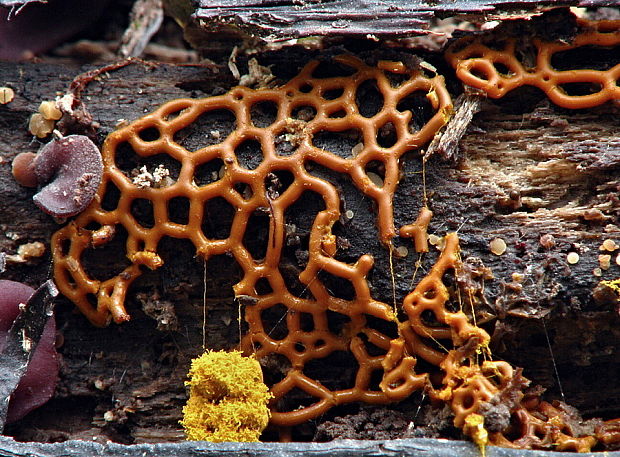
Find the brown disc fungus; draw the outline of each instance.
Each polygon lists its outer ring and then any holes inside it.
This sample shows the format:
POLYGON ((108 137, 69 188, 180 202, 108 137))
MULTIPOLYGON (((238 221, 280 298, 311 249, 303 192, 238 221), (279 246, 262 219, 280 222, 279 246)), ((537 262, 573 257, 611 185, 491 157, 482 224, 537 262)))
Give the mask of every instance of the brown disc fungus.
MULTIPOLYGON (((58 356, 55 349, 56 333, 55 320, 53 316, 48 319, 38 343, 29 361, 27 370, 21 378, 17 387, 13 392, 10 399, 6 421, 8 423, 18 420, 31 411, 46 403, 53 395, 58 378, 58 356)), ((26 303, 35 291, 31 287, 18 282, 6 280, 0 280, 0 353, 3 351, 8 332, 20 312, 20 304, 26 303)))
POLYGON ((17 155, 12 162, 12 173, 15 180, 21 185, 25 187, 37 187, 38 183, 38 179, 35 173, 34 166, 34 159, 36 158, 36 154, 31 152, 25 152, 17 155))
POLYGON ((39 192, 33 196, 34 203, 45 212, 56 217, 67 217, 75 215, 83 211, 93 199, 101 181, 103 170, 103 164, 100 152, 96 146, 88 137, 81 135, 71 135, 58 139, 54 139, 42 147, 36 155, 32 153, 21 153, 14 159, 12 167, 14 178, 22 185, 32 187, 38 185, 43 186, 39 192))

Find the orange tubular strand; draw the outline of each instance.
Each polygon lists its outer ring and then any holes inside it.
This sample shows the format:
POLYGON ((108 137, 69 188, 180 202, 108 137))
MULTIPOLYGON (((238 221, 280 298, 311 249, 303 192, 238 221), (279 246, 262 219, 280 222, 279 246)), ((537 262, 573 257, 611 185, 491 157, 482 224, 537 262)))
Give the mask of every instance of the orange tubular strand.
MULTIPOLYGON (((129 125, 110 134, 103 146, 104 177, 96 198, 86 210, 52 237, 54 275, 59 288, 93 324, 101 326, 130 319, 124 300, 130 286, 141 274, 141 267, 156 269, 164 265, 158 251, 163 237, 189 240, 202 258, 230 253, 244 274, 233 289, 243 306, 248 329, 241 342, 242 349, 264 361, 275 355, 291 364, 271 388, 274 398, 271 406, 273 423, 286 428, 318 417, 334 406, 357 401, 379 404, 400 400, 423 388, 436 400, 447 402, 455 413, 455 426, 464 426, 467 417, 510 389, 510 384, 521 380, 506 362, 478 361, 479 354, 485 351, 490 337, 451 302, 453 298, 442 278, 460 268, 458 236, 454 233, 446 235, 443 251, 429 273, 403 301, 401 311, 372 297, 367 279, 374 259, 365 253, 352 264, 337 260, 338 246, 331 227, 340 219, 340 196, 334 184, 312 175, 306 168, 311 161, 349 177, 359 191, 377 204, 379 240, 389 249, 394 236, 393 197, 399 180, 399 161, 405 153, 428 143, 448 120, 453 107, 442 76, 430 78, 400 62, 381 62, 374 68, 349 55, 334 60, 352 70, 349 77, 314 77, 319 62, 309 62, 294 79, 279 88, 254 90, 239 86, 218 97, 174 100, 129 125), (310 231, 307 264, 298 277, 311 298, 301 298, 292 294, 279 268, 285 240, 286 211, 307 190, 321 195, 325 208, 316 215, 310 231), (127 233, 124 254, 131 264, 121 273, 101 281, 90 277, 82 262, 85 252, 105 246, 122 230, 127 233), (332 389, 313 378, 311 367, 341 351, 352 358, 352 374, 332 389), (243 243, 249 219, 259 209, 270 215, 269 240, 264 259, 255 259, 243 243), (420 130, 410 128, 413 111, 398 111, 399 102, 415 92, 423 92, 435 113, 420 130), (334 134, 349 130, 359 130, 359 142, 349 153, 324 150, 312 143, 315 136, 323 132, 334 134), (377 113, 368 118, 361 115, 356 96, 360 84, 373 79, 385 102, 377 113), (217 200, 231 206, 233 215, 229 233, 212 232, 205 222, 208 217, 207 204, 217 200), (355 293, 351 300, 335 297, 321 280, 321 271, 351 283, 355 293), (273 102, 278 112, 272 124, 259 126, 252 123, 252 107, 259 102, 273 102), (251 170, 240 162, 236 149, 248 139, 260 145, 261 159, 251 170), (195 125, 210 114, 233 118, 231 132, 202 131, 195 125), (184 198, 190 206, 186 221, 170 217, 173 199, 184 198), (382 147, 377 140, 378 131, 389 122, 397 138, 391 147, 382 147), (287 331, 274 335, 264 315, 277 312, 287 331), (276 173, 284 171, 294 177, 287 190, 280 190, 276 173), (151 221, 133 209, 139 203, 152 209, 151 221), (275 144, 283 139, 291 145, 291 152, 280 154, 275 144), (310 107, 317 115, 295 117, 296 108, 310 107), (373 160, 381 163, 382 177, 367 168, 373 160), (258 295, 260 280, 268 280, 271 291, 258 295), (329 326, 338 316, 347 323, 336 330, 329 326), (426 372, 417 372, 419 357, 428 363, 426 372), (371 382, 376 371, 383 375, 378 387, 371 382), (397 334, 376 328, 375 319, 397 334), (399 83, 390 82, 389 73, 399 74, 399 83), (146 159, 161 158, 163 167, 146 159), (341 94, 333 98, 325 96, 331 91, 341 94), (295 403, 301 394, 304 406, 295 403)), ((617 30, 610 25, 586 32, 570 44, 538 43, 539 68, 530 75, 511 54, 515 44, 509 41, 505 52, 493 51, 474 38, 464 47, 447 54, 465 83, 482 88, 495 98, 522 84, 539 84, 556 103, 572 107, 589 106, 617 96, 617 88, 607 81, 618 76, 616 68, 600 73, 577 70, 573 77, 546 66, 552 53, 592 43, 617 43, 617 30), (576 80, 601 81, 605 86, 597 97, 571 97, 561 92, 560 84, 576 80), (497 73, 491 62, 502 62, 513 74, 510 78, 497 73), (474 68, 486 74, 486 80, 473 75, 474 68), (543 74, 550 76, 544 84, 539 81, 543 74)), ((501 432, 491 433, 491 443, 510 446, 541 446, 544 439, 562 448, 583 450, 593 446, 594 440, 574 439, 564 430, 550 432, 549 421, 563 422, 563 413, 536 403, 529 409, 518 403, 513 412, 515 427, 521 427, 522 436, 511 441, 501 432)), ((413 238, 417 252, 427 252, 426 233, 433 212, 424 206, 413 224, 401 228, 400 235, 413 238)), ((597 430, 597 441, 617 443, 617 423, 606 423, 597 430)))
POLYGON ((518 59, 515 50, 517 41, 517 37, 508 37, 503 50, 496 50, 486 45, 490 37, 484 36, 463 38, 454 42, 446 51, 446 59, 455 68, 457 77, 467 85, 483 91, 491 98, 500 98, 509 92, 524 85, 539 87, 556 104, 562 107, 572 109, 580 109, 598 106, 608 101, 620 99, 620 87, 617 83, 620 73, 620 62, 605 70, 580 69, 560 70, 554 69, 551 63, 553 56, 557 53, 587 46, 612 47, 620 45, 620 21, 592 22, 578 19, 579 32, 571 42, 546 42, 536 38, 532 39, 532 44, 537 51, 535 68, 526 68, 518 59), (597 89, 594 93, 571 95, 566 88, 575 83, 592 83, 597 89), (508 73, 501 73, 498 69, 499 65, 503 66, 508 73))
MULTIPOLYGON (((403 154, 428 142, 445 123, 453 105, 441 76, 429 78, 399 62, 382 63, 372 68, 351 55, 334 58, 340 64, 351 68, 353 76, 320 78, 312 76, 319 62, 311 62, 284 86, 273 89, 232 88, 227 94, 211 98, 174 100, 129 125, 111 133, 103 145, 104 181, 93 204, 67 226, 57 232, 53 239, 54 272, 59 287, 95 325, 107 325, 109 321, 122 322, 130 318, 124 304, 128 288, 141 274, 140 265, 156 270, 164 263, 158 253, 162 237, 190 240, 202 258, 230 252, 243 271, 243 277, 233 288, 236 294, 254 298, 244 309, 249 328, 241 346, 261 358, 275 352, 289 359, 292 369, 272 388, 277 404, 295 388, 316 399, 315 404, 293 411, 279 411, 273 406, 273 423, 290 426, 316 417, 335 405, 355 401, 382 403, 391 401, 382 390, 372 390, 370 381, 373 371, 383 370, 382 363, 391 346, 390 337, 367 325, 367 315, 390 322, 396 320, 390 305, 372 299, 366 277, 373 264, 372 256, 362 255, 354 265, 336 260, 337 244, 331 228, 340 218, 340 194, 331 183, 310 174, 305 167, 311 161, 350 177, 357 188, 377 204, 379 237, 387 247, 396 234, 393 224, 392 200, 399 180, 399 161, 403 154), (308 264, 298 277, 314 297, 305 300, 290 293, 279 269, 285 235, 285 212, 306 190, 321 194, 326 208, 317 214, 310 232, 308 264), (90 278, 80 263, 86 250, 101 248, 111 241, 121 226, 127 234, 125 255, 132 264, 118 275, 101 282, 90 278), (350 386, 332 391, 304 374, 306 363, 329 356, 337 351, 351 351, 359 366, 350 386), (243 243, 247 223, 258 208, 267 210, 270 218, 269 242, 264 259, 254 259, 243 243), (226 201, 235 211, 230 232, 222 239, 203 229, 207 203, 216 199, 226 201), (314 146, 313 137, 322 132, 340 132, 353 129, 360 131, 359 146, 344 156, 314 146), (425 94, 435 112, 428 123, 416 132, 409 128, 413 113, 398 111, 397 104, 416 90, 425 94), (385 101, 379 112, 368 118, 361 115, 355 99, 359 84, 374 80, 385 101), (235 128, 230 132, 194 132, 194 123, 213 112, 234 118, 235 128), (353 301, 333 297, 318 275, 322 270, 351 282, 356 293, 353 301), (276 305, 284 308, 287 333, 281 340, 272 338, 263 324, 263 313, 276 305), (259 143, 263 160, 251 170, 239 162, 235 149, 248 139, 259 143), (271 125, 259 126, 252 124, 251 108, 259 102, 274 102, 278 112, 271 125), (190 211, 186 221, 172 220, 169 215, 172 200, 181 197, 189 201, 190 211), (351 323, 339 334, 330 332, 326 312, 345 314, 351 323), (382 147, 377 142, 378 130, 390 121, 398 137, 391 147, 382 147), (139 200, 152 208, 152 223, 145 222, 132 209, 139 200), (281 193, 272 173, 288 172, 295 178, 285 191, 281 193), (295 148, 289 155, 278 155, 275 141, 285 137, 295 148), (372 161, 381 162, 384 176, 370 178, 365 167, 372 161), (293 110, 304 105, 316 110, 316 116, 295 119, 293 110), (273 291, 257 296, 256 283, 266 277, 273 291), (303 331, 298 313, 307 313, 313 322, 312 331, 303 331), (162 167, 146 159, 155 156, 165 164, 177 164, 177 169, 162 167), (399 84, 390 83, 387 72, 404 76, 399 84), (116 204, 110 204, 112 187, 120 194, 116 204), (341 90, 338 98, 326 100, 327 92, 341 90), (221 165, 205 174, 202 170, 215 161, 221 165), (370 355, 366 343, 380 349, 379 354, 370 355), (344 113, 344 118, 329 117, 336 112, 344 113), (366 334, 368 342, 357 337, 366 334)), ((401 393, 420 387, 424 375, 412 377, 401 393)))

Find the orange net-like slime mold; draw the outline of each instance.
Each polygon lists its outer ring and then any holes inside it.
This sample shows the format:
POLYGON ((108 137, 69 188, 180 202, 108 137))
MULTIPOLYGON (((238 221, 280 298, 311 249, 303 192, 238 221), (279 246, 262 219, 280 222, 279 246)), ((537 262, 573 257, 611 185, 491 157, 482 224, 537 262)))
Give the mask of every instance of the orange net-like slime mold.
POLYGON ((316 77, 318 62, 310 62, 300 74, 281 88, 257 90, 238 87, 221 96, 197 100, 183 99, 168 103, 153 113, 109 135, 103 147, 104 178, 94 204, 53 236, 55 277, 63 293, 96 325, 106 325, 111 318, 118 323, 130 319, 124 305, 127 289, 144 268, 157 269, 164 263, 157 250, 163 237, 188 239, 204 259, 229 252, 243 269, 243 277, 233 288, 237 296, 254 298, 244 314, 250 328, 241 345, 261 357, 276 353, 288 359, 291 369, 271 388, 277 400, 296 388, 314 400, 311 405, 291 411, 280 411, 274 406, 273 423, 295 425, 315 417, 337 404, 353 402, 385 403, 408 394, 388 394, 370 385, 374 372, 384 372, 384 356, 390 348, 390 337, 366 325, 369 317, 391 323, 396 319, 393 308, 372 298, 366 277, 373 265, 373 257, 363 254, 353 265, 335 259, 338 247, 331 227, 341 216, 340 195, 332 183, 310 174, 306 167, 311 162, 349 177, 356 188, 376 203, 380 239, 389 249, 395 233, 391 203, 399 178, 399 160, 404 153, 428 143, 449 118, 453 106, 441 76, 428 77, 397 62, 381 62, 373 68, 352 57, 337 57, 335 64, 347 66, 352 76, 316 77), (324 207, 315 218, 310 232, 307 263, 299 278, 312 298, 301 298, 291 293, 279 268, 285 237, 285 213, 306 191, 321 195, 324 207), (91 278, 81 261, 85 251, 107 245, 121 228, 127 233, 126 254, 131 264, 116 276, 102 280, 91 278), (352 353, 359 368, 349 388, 333 390, 304 373, 310 363, 340 352, 352 353), (236 120, 233 131, 213 144, 190 151, 179 144, 185 128, 213 112, 230 114, 236 120), (259 210, 269 215, 269 237, 264 258, 254 258, 243 242, 251 215, 259 210), (219 198, 235 209, 229 233, 215 237, 205 222, 208 203, 219 198), (313 140, 322 133, 352 131, 359 132, 359 142, 346 154, 337 154, 316 146, 313 140), (181 165, 176 176, 164 168, 126 170, 127 153, 143 158, 166 156, 181 165), (355 99, 359 86, 370 81, 384 97, 382 107, 371 115, 361 110, 355 99), (334 297, 319 277, 322 271, 352 283, 356 295, 351 301, 334 297), (422 97, 432 108, 433 114, 421 127, 409 109, 401 108, 400 101, 413 96, 422 97), (271 309, 285 309, 287 334, 277 340, 262 322, 271 309), (261 161, 252 167, 241 163, 237 153, 248 140, 260 144, 261 161), (278 111, 270 125, 255 125, 251 114, 254 106, 270 102, 278 111), (189 209, 184 221, 172 216, 174 202, 184 198, 189 209), (377 137, 387 125, 397 137, 389 147, 382 147, 377 137), (150 224, 135 214, 137 204, 152 208, 150 224), (276 182, 283 171, 294 177, 285 189, 276 182), (371 162, 385 170, 379 180, 368 171, 371 162), (114 204, 106 203, 106 192, 117 188, 118 198, 114 204), (259 295, 256 284, 266 280, 271 291, 259 295), (279 152, 276 144, 284 139, 292 146, 286 153, 279 152), (331 328, 334 317, 347 323, 337 331, 331 328), (372 355, 366 346, 375 348, 372 355))
POLYGON ((570 68, 564 64, 558 68, 556 64, 562 61, 555 57, 570 51, 582 50, 588 55, 604 49, 617 54, 620 43, 620 21, 605 21, 593 22, 578 19, 577 25, 581 32, 569 41, 545 41, 537 36, 529 42, 523 43, 525 37, 485 35, 467 37, 455 41, 446 51, 446 58, 456 71, 457 77, 467 85, 481 90, 491 98, 500 98, 516 88, 527 85, 536 87, 543 91, 549 99, 559 106, 570 109, 589 108, 597 106, 608 101, 620 99, 620 63, 616 63, 605 69, 584 68, 577 54, 570 68))
MULTIPOLYGON (((505 362, 490 360, 488 333, 472 323, 443 281, 461 268, 457 234, 446 235, 443 250, 432 269, 403 301, 402 308, 373 299, 367 277, 374 264, 371 255, 363 254, 352 264, 336 259, 339 246, 331 227, 342 217, 339 190, 331 183, 309 172, 312 163, 349 177, 356 189, 376 203, 379 239, 390 252, 395 234, 392 201, 400 177, 399 161, 405 153, 427 145, 451 116, 452 103, 441 76, 430 77, 399 62, 381 62, 372 67, 351 56, 340 56, 333 63, 348 68, 350 76, 319 76, 319 62, 310 62, 296 77, 280 88, 254 90, 238 86, 220 97, 174 100, 109 136, 103 146, 104 178, 96 198, 88 209, 53 236, 54 273, 60 289, 96 326, 130 319, 125 306, 126 291, 144 267, 157 270, 164 263, 158 251, 163 237, 189 240, 201 258, 230 253, 242 270, 242 278, 233 289, 244 305, 248 330, 241 342, 242 349, 281 371, 271 376, 272 424, 292 426, 318 417, 334 406, 354 402, 382 404, 401 400, 424 388, 433 400, 449 404, 455 415, 454 423, 481 444, 492 443, 506 446, 590 450, 597 441, 612 442, 618 438, 614 424, 606 424, 589 436, 581 437, 567 426, 566 415, 555 406, 525 398, 522 392, 529 382, 505 362), (307 294, 294 294, 279 268, 285 244, 287 210, 307 192, 319 194, 324 205, 313 220, 309 237, 308 258, 298 278, 307 294), (86 251, 107 245, 121 229, 126 233, 126 255, 131 264, 117 275, 103 280, 90 277, 81 260, 86 251), (234 118, 234 128, 222 136, 220 131, 202 132, 210 141, 192 149, 183 139, 191 126, 210 114, 234 118), (257 211, 269 216, 269 232, 264 255, 257 259, 243 242, 252 216, 257 211), (317 145, 315 139, 324 133, 357 133, 358 143, 345 153, 330 151, 317 145), (229 232, 214 231, 205 221, 213 201, 218 201, 233 209, 229 232), (369 115, 355 97, 361 86, 372 82, 382 97, 382 106, 369 115), (483 428, 486 414, 505 398, 509 406, 507 425, 487 431, 483 428), (400 102, 415 94, 431 105, 433 113, 423 123, 400 102), (336 298, 322 279, 323 272, 352 284, 353 299, 336 298), (346 360, 354 368, 352 377, 334 383, 322 363, 346 360), (133 164, 150 157, 177 164, 177 169, 126 166, 128 153, 137 157, 133 164), (251 113, 259 105, 269 104, 276 112, 269 123, 256 122, 251 113), (249 164, 239 157, 248 141, 256 145, 262 155, 249 164), (278 314, 285 322, 285 332, 272 333, 268 316, 278 314), (394 142, 387 146, 378 139, 385 128, 396 133, 394 142), (182 200, 187 208, 184 218, 176 215, 174 206, 182 200), (105 198, 111 188, 119 195, 112 205, 105 198), (147 224, 136 208, 150 213, 147 224), (377 162, 384 171, 381 177, 374 172, 377 162)), ((571 98, 558 89, 562 76, 553 75, 550 83, 542 86, 554 101, 582 107, 601 103, 616 95, 607 82, 615 70, 580 74, 588 80, 605 81, 599 97, 571 98)), ((479 80, 490 96, 502 96, 508 86, 529 83, 531 73, 501 53, 502 62, 518 77, 511 80, 489 74, 487 80, 464 78, 471 66, 457 68, 457 75, 473 86, 479 80), (502 92, 493 92, 490 82, 501 83, 502 92)), ((400 236, 413 238, 415 251, 428 252, 427 231, 432 213, 425 205, 413 223, 400 228, 400 236)), ((451 55, 454 63, 476 61, 469 46, 451 55)), ((497 60, 496 52, 474 41, 483 55, 497 60)), ((589 40, 611 32, 593 31, 580 39, 589 40)), ((551 45, 540 45, 541 53, 554 51, 551 45)), ((550 71, 541 64, 538 76, 550 71)))
POLYGON ((53 237, 54 273, 61 289, 95 325, 106 325, 111 317, 118 323, 130 319, 124 305, 127 288, 141 273, 140 266, 156 269, 162 265, 157 244, 166 236, 190 240, 202 258, 231 253, 243 270, 245 276, 234 288, 236 294, 255 296, 255 284, 265 277, 274 291, 269 298, 263 297, 260 305, 281 303, 300 310, 319 305, 336 310, 350 308, 349 304, 333 299, 319 281, 311 281, 321 270, 349 280, 354 284, 357 296, 356 304, 369 314, 386 317, 386 307, 370 299, 364 277, 373 264, 372 258, 363 255, 353 266, 335 260, 336 240, 330 228, 341 217, 339 192, 332 184, 309 173, 305 166, 311 162, 349 176, 357 189, 377 203, 380 240, 387 245, 395 235, 392 211, 392 198, 399 180, 399 158, 407 151, 418 148, 430 140, 449 117, 452 105, 442 77, 427 78, 419 71, 406 69, 402 63, 383 62, 380 68, 373 68, 352 57, 338 57, 336 61, 354 70, 353 76, 318 78, 312 76, 318 62, 309 63, 299 75, 281 88, 256 90, 237 86, 225 95, 203 99, 180 99, 167 103, 151 114, 111 134, 103 146, 104 177, 95 203, 53 237), (305 305, 289 293, 278 267, 284 240, 284 213, 306 191, 322 195, 325 209, 316 216, 311 230, 308 265, 298 279, 309 287, 317 301, 305 305), (80 261, 85 250, 102 246, 113 237, 120 225, 127 231, 126 254, 132 264, 115 277, 102 281, 89 277, 80 261), (204 115, 215 112, 234 115, 236 127, 229 135, 213 144, 191 152, 177 142, 184 129, 204 115), (255 259, 244 245, 243 237, 251 215, 260 209, 270 216, 269 242, 265 258, 255 259), (222 199, 235 209, 228 236, 215 238, 203 223, 206 205, 214 199, 222 199), (314 146, 312 139, 323 132, 352 131, 359 132, 360 142, 344 157, 314 146), (399 109, 399 101, 413 94, 419 94, 429 101, 435 113, 420 130, 411 129, 412 111, 399 109), (366 81, 373 81, 383 96, 383 107, 371 117, 361 115, 356 102, 356 89, 366 81), (144 168, 129 173, 119 161, 126 161, 126 154, 170 159, 181 165, 176 177, 162 166, 152 171, 144 168), (246 167, 238 161, 237 153, 249 140, 260 145, 262 160, 255 167, 246 167), (251 109, 262 102, 277 107, 277 116, 269 126, 253 125, 251 109), (380 130, 390 124, 398 139, 390 148, 380 146, 377 139, 380 130), (170 216, 175 199, 184 198, 190 209, 183 222, 170 216), (137 203, 150 208, 152 223, 143 225, 133 214, 137 203), (371 179, 366 169, 371 162, 381 164, 385 171, 381 180, 371 179), (117 188, 120 195, 114 208, 102 203, 109 188, 117 188), (409 77, 396 87, 392 86, 385 72, 401 73, 409 77), (286 190, 277 184, 278 174, 284 172, 294 178, 286 190), (295 149, 279 155, 275 144, 285 138, 295 149), (214 164, 218 167, 204 178, 203 169, 214 164))

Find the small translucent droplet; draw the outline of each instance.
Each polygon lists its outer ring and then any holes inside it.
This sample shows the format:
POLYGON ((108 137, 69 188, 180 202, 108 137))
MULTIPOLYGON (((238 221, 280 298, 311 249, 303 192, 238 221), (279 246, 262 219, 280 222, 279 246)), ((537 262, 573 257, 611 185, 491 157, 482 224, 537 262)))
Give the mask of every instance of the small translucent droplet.
POLYGON ((499 256, 506 252, 507 246, 504 240, 500 238, 494 238, 490 243, 490 249, 492 253, 499 256))

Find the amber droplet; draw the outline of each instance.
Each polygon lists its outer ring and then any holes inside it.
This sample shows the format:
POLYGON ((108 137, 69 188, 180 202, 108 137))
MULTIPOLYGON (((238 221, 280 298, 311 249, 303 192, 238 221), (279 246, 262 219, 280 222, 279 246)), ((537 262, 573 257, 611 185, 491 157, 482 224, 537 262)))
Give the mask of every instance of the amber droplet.
POLYGON ((494 238, 490 243, 490 249, 492 253, 499 256, 505 253, 507 248, 507 246, 505 242, 502 238, 494 238))

